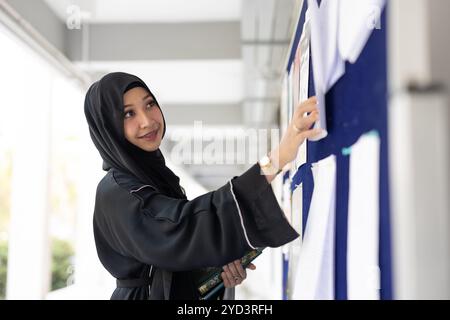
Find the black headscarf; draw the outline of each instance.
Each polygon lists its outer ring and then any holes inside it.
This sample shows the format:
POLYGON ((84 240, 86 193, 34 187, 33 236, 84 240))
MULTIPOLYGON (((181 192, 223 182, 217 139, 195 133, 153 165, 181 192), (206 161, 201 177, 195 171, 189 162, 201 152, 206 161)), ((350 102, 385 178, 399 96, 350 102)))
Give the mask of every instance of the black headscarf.
MULTIPOLYGON (((118 72, 108 74, 98 81, 92 84, 86 94, 84 110, 89 127, 90 135, 103 160, 103 170, 107 171, 112 168, 131 174, 144 183, 151 185, 161 192, 169 196, 179 198, 185 198, 179 183, 179 178, 166 166, 164 157, 160 150, 148 152, 132 144, 125 138, 124 129, 124 107, 123 96, 125 92, 135 87, 141 87, 145 89, 151 94, 162 113, 161 109, 156 99, 144 82, 139 78, 130 74, 118 72)), ((166 131, 166 123, 163 115, 164 126, 163 137, 166 131)))

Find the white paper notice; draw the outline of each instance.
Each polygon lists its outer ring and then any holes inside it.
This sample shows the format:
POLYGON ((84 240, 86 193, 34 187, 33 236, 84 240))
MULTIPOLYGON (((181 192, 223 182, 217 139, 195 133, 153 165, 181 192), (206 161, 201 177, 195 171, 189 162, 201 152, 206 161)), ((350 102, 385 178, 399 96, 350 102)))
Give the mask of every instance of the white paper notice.
MULTIPOLYGON (((300 70, 299 78, 299 90, 298 94, 300 102, 306 101, 308 98, 309 78, 310 67, 310 24, 309 11, 307 10, 305 17, 305 22, 303 28, 302 34, 300 40, 298 50, 300 70)), ((294 167, 296 170, 302 165, 306 162, 306 145, 305 143, 300 146, 297 157, 295 161, 294 167)))
POLYGON ((323 134, 309 140, 317 141, 327 136, 325 105, 325 95, 330 88, 339 80, 345 72, 345 64, 339 53, 338 46, 339 5, 339 1, 333 0, 321 0, 320 10, 318 6, 317 0, 308 0, 308 6, 311 22, 311 45, 313 69, 315 89, 319 104, 320 120, 316 123, 315 128, 320 128, 324 130, 323 134))
POLYGON ((314 190, 309 211, 304 237, 299 256, 292 299, 318 299, 322 300, 329 299, 334 299, 334 254, 335 198, 336 170, 336 160, 335 156, 331 156, 323 160, 312 166, 314 182, 314 190))
POLYGON ((288 299, 292 299, 293 286, 295 282, 296 273, 298 269, 298 262, 300 251, 301 253, 302 237, 303 232, 302 229, 302 193, 303 187, 301 185, 296 188, 292 194, 292 207, 291 226, 301 235, 296 240, 292 241, 289 245, 289 270, 288 299))
POLYGON ((382 28, 380 19, 382 11, 387 0, 339 0, 340 4, 339 12, 339 42, 338 40, 339 51, 342 58, 352 63, 355 63, 361 53, 374 29, 378 29, 382 28))
POLYGON ((380 141, 377 134, 368 134, 361 137, 355 145, 351 147, 349 187, 347 254, 347 289, 348 299, 376 300, 380 298, 379 292, 380 284, 379 253, 379 173, 380 141))
POLYGON ((310 39, 311 35, 310 28, 310 21, 309 12, 307 9, 305 21, 302 34, 300 40, 299 46, 300 54, 300 72, 299 95, 299 101, 302 102, 308 100, 309 75, 310 67, 309 69, 310 63, 310 39))

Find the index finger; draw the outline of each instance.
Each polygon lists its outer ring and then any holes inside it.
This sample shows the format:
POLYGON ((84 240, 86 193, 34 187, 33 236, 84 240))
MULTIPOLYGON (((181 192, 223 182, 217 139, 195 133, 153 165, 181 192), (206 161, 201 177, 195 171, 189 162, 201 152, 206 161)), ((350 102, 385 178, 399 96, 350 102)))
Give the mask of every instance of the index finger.
POLYGON ((317 104, 317 102, 318 100, 316 96, 312 96, 310 97, 306 100, 301 103, 312 103, 317 104))
POLYGON ((317 98, 314 96, 303 102, 298 106, 297 111, 298 113, 299 111, 302 116, 305 113, 309 112, 318 111, 317 98))
POLYGON ((236 260, 235 262, 234 260, 234 264, 238 272, 242 279, 245 279, 246 277, 246 272, 242 266, 241 262, 240 260, 236 260))

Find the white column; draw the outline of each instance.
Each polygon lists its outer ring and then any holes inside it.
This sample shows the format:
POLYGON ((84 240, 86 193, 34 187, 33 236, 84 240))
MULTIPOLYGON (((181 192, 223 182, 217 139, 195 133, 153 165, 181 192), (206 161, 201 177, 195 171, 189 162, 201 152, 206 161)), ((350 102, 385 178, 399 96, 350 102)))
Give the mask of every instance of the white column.
POLYGON ((448 196, 450 192, 449 179, 449 157, 450 115, 446 99, 439 92, 431 93, 406 93, 396 95, 391 104, 390 119, 390 154, 391 188, 394 279, 394 291, 396 299, 450 299, 450 239, 449 235, 450 223, 450 208, 448 196))
POLYGON ((396 0, 392 0, 387 3, 389 13, 388 22, 388 47, 389 61, 388 65, 389 81, 390 90, 394 91, 403 89, 410 81, 419 84, 428 84, 431 80, 431 66, 430 41, 429 37, 430 29, 429 18, 430 20, 428 0, 412 0, 408 1, 396 0))
POLYGON ((450 48, 445 39, 445 30, 449 29, 450 23, 445 13, 449 10, 448 1, 413 0, 409 1, 395 0, 389 2, 389 61, 389 76, 391 96, 389 115, 390 176, 392 224, 394 299, 450 299, 450 202, 448 198, 450 191, 450 118, 449 97, 447 92, 431 85, 436 81, 448 87, 450 83, 439 77, 437 70, 445 71, 448 67, 445 59, 437 59, 450 48), (407 90, 409 84, 415 84, 416 88, 407 90), (435 12, 443 13, 436 17, 435 12))
MULTIPOLYGON (((6 299, 42 299, 48 291, 50 282, 50 245, 48 233, 49 199, 50 145, 51 121, 50 91, 51 77, 50 72, 43 67, 38 69, 39 73, 35 74, 36 68, 30 67, 32 71, 28 73, 17 93, 17 105, 13 106, 14 114, 12 120, 16 122, 16 138, 13 159, 12 186, 11 191, 11 217, 9 231, 9 241, 6 299)), ((30 61, 23 61, 27 65, 33 63, 30 61)))
POLYGON ((88 130, 86 127, 86 134, 83 138, 84 143, 80 150, 84 157, 80 157, 82 169, 77 184, 79 192, 78 203, 76 231, 75 258, 75 268, 74 272, 75 280, 75 290, 66 298, 75 299, 109 299, 115 288, 115 280, 106 270, 101 264, 97 255, 93 232, 93 216, 97 184, 107 172, 101 170, 102 161, 98 153, 88 135, 88 130))

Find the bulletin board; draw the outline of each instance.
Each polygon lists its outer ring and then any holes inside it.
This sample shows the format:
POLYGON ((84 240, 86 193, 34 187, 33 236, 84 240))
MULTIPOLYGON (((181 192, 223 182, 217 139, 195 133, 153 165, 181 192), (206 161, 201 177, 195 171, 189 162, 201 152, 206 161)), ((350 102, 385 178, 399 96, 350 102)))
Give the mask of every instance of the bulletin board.
MULTIPOLYGON (((387 117, 388 95, 387 70, 387 28, 386 13, 389 8, 387 4, 381 16, 381 28, 373 31, 362 53, 354 64, 346 63, 346 74, 326 93, 326 117, 328 132, 328 137, 317 142, 307 142, 307 164, 315 163, 333 154, 336 155, 336 200, 335 235, 335 300, 347 300, 347 267, 346 263, 347 245, 347 220, 349 189, 349 156, 343 154, 342 150, 354 144, 363 134, 373 130, 378 132, 380 139, 379 211, 380 216, 379 235, 380 298, 384 300, 392 299, 391 241, 390 224, 388 153, 388 121, 387 117)), ((289 74, 303 29, 308 1, 304 1, 294 38, 286 70, 289 74)), ((305 175, 303 179, 303 196, 302 203, 303 213, 303 230, 307 223, 307 215, 314 187, 313 177, 305 175)), ((308 96, 315 96, 312 66, 310 62, 308 96)))

